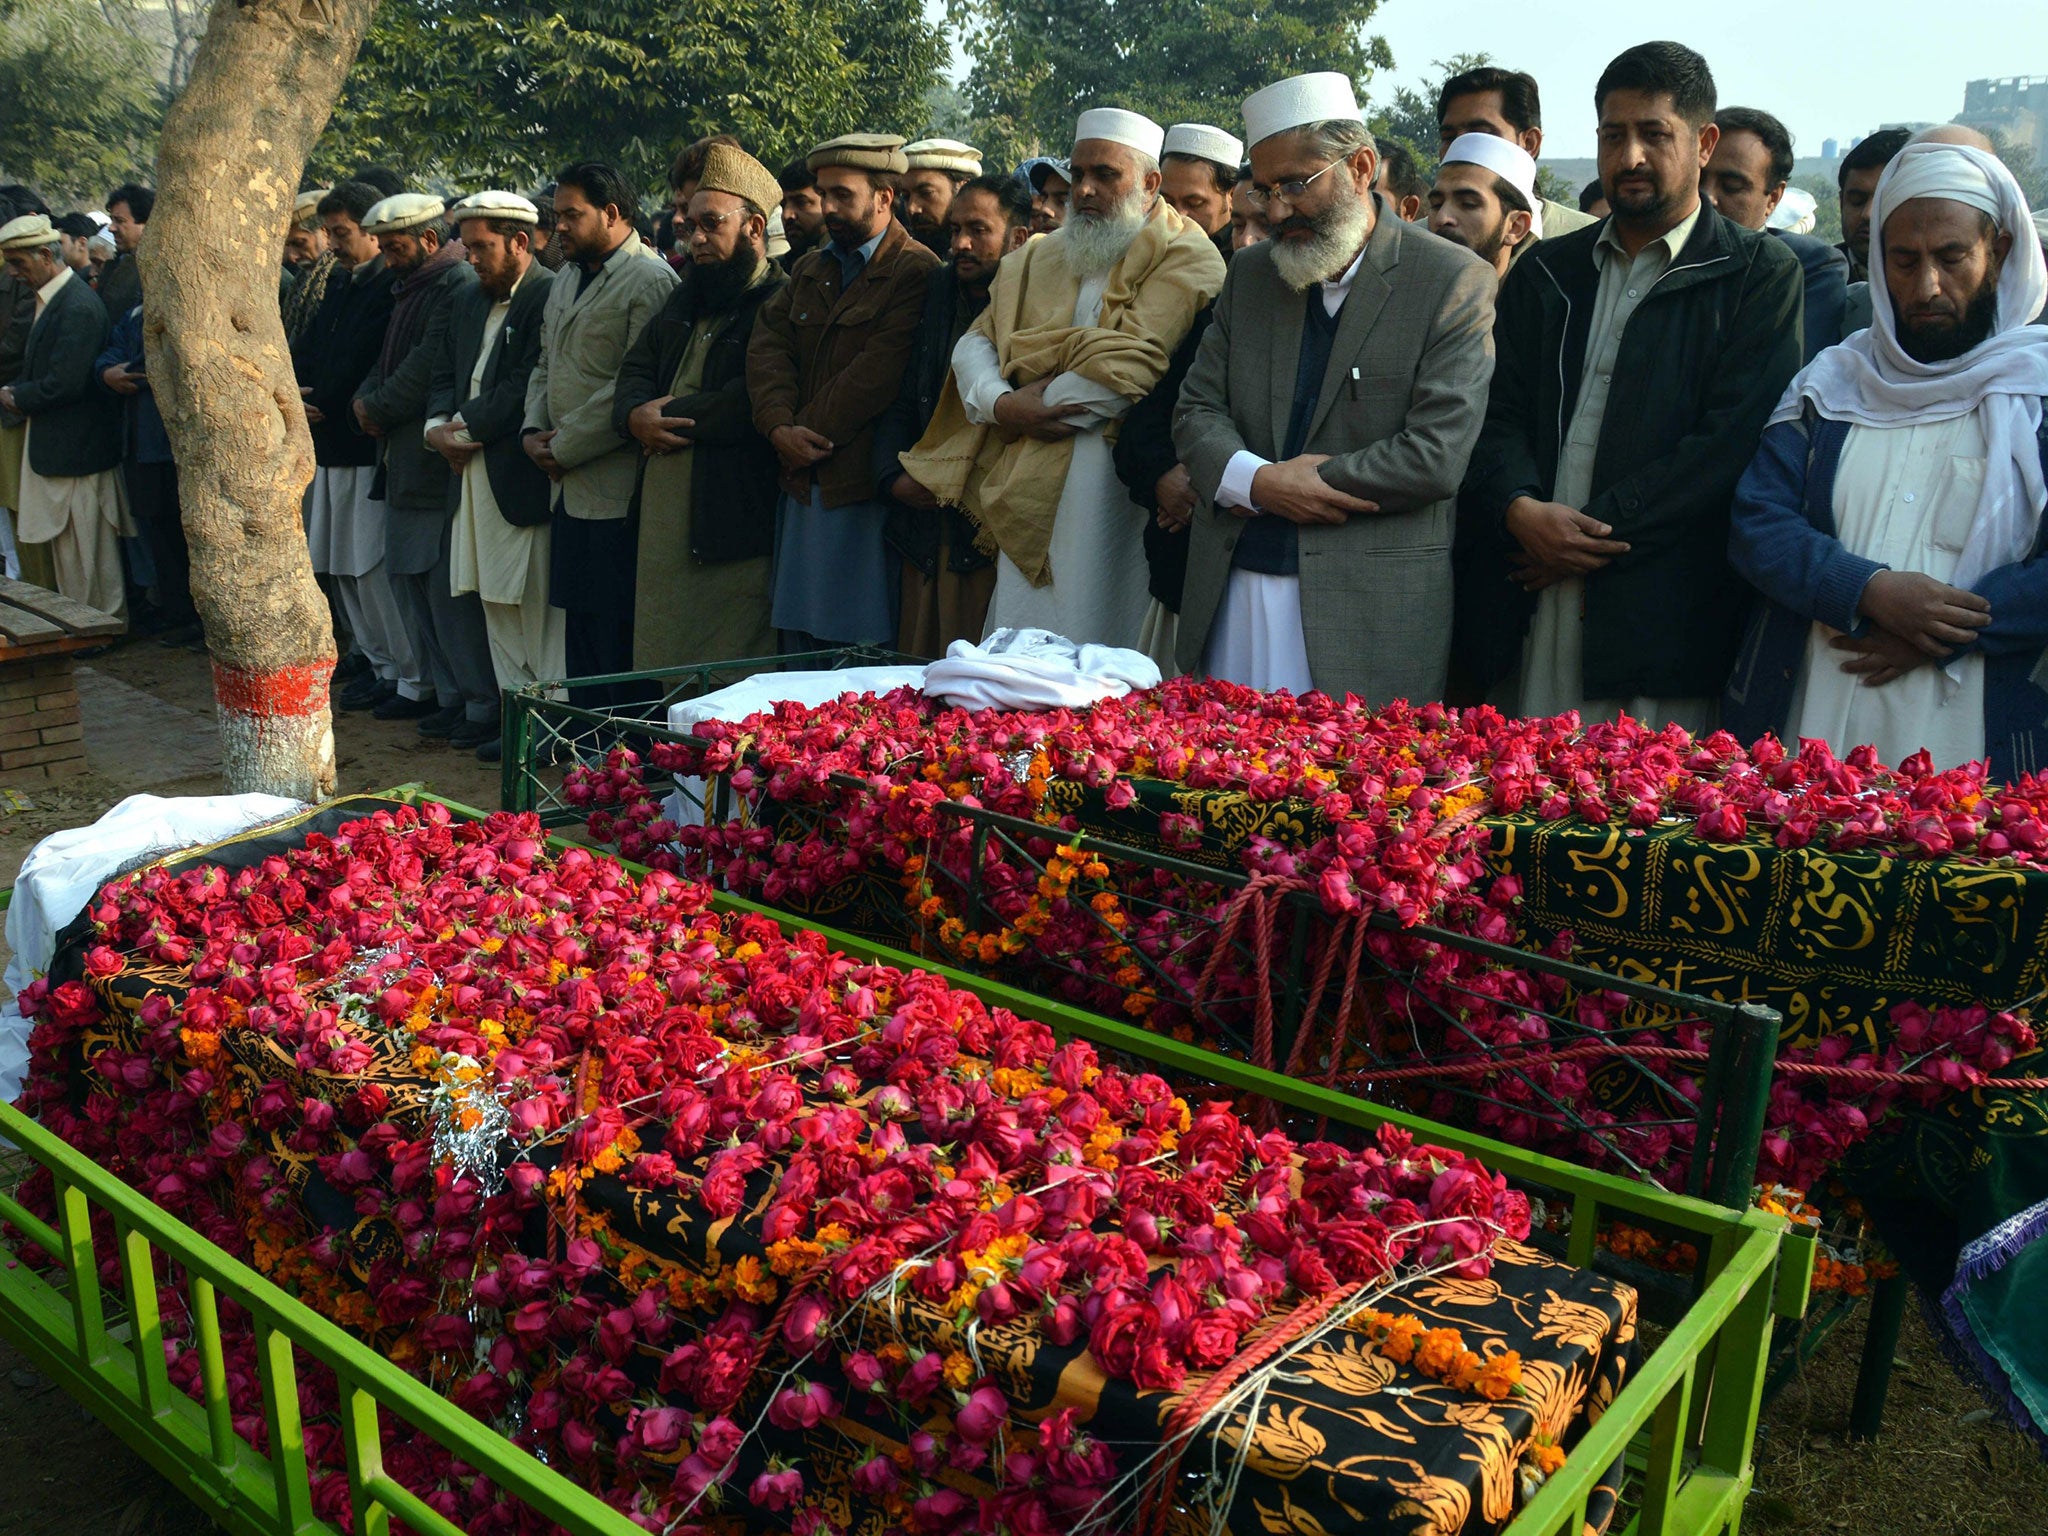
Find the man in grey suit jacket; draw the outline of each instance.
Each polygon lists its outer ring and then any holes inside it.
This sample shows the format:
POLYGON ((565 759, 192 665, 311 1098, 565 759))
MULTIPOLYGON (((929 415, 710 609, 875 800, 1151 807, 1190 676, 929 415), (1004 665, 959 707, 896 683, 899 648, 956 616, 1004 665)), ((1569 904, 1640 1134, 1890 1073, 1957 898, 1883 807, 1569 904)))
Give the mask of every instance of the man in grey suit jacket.
MULTIPOLYGON (((643 456, 638 444, 619 435, 612 418, 620 364, 643 328, 663 308, 679 277, 634 232, 635 197, 623 176, 612 166, 586 161, 560 173, 552 207, 567 260, 549 291, 542 321, 541 351, 528 385, 523 436, 530 457, 555 483, 549 600, 566 613, 566 663, 571 678, 630 670, 636 574, 635 530, 627 522, 643 456)), ((576 689, 577 702, 602 706, 611 694, 576 689)))
POLYGON ((1481 424, 1492 361, 1494 270, 1474 254, 1400 221, 1370 190, 1378 165, 1346 76, 1320 73, 1281 82, 1245 102, 1255 197, 1268 206, 1272 239, 1237 255, 1182 392, 1173 437, 1203 503, 1194 516, 1178 644, 1181 667, 1257 687, 1358 695, 1374 703, 1441 698, 1449 659, 1454 499, 1481 424))

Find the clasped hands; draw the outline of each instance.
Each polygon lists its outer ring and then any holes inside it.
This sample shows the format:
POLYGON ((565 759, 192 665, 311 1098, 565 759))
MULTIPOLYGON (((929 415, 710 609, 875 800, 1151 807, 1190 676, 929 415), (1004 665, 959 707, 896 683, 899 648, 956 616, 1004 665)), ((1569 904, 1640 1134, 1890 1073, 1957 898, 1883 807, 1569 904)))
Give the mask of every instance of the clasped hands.
POLYGON ((1859 610, 1871 623, 1862 636, 1838 635, 1830 641, 1831 649, 1848 654, 1841 665, 1843 672, 1860 677, 1866 686, 1881 686, 1921 666, 1947 661, 1958 648, 1972 643, 1993 618, 1988 599, 1914 571, 1882 570, 1869 578, 1859 602, 1859 610))

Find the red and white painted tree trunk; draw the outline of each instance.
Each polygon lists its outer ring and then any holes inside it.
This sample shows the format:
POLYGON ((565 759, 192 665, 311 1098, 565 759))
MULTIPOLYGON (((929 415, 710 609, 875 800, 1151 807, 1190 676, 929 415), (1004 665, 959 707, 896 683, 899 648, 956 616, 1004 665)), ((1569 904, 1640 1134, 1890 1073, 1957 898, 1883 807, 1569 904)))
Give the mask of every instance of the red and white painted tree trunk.
POLYGON ((312 447, 277 303, 281 244, 308 152, 324 127, 375 11, 377 0, 218 0, 184 89, 166 116, 158 159, 159 196, 138 256, 144 284, 147 367, 177 460, 194 595, 213 653, 225 774, 230 791, 264 791, 311 800, 333 793, 336 771, 327 686, 336 659, 329 611, 312 573, 302 525, 302 497, 313 470, 312 447))

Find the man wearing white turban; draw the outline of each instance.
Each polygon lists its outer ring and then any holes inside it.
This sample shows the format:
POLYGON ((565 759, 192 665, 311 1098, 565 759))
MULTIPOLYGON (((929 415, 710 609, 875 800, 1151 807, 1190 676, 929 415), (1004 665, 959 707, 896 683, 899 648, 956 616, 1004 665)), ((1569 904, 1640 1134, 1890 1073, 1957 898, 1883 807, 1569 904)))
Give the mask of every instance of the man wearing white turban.
POLYGON ((977 525, 977 545, 997 559, 986 629, 1043 628, 1080 642, 1136 648, 1150 607, 1141 523, 1115 473, 1111 450, 1124 414, 1158 385, 1189 326, 1223 285, 1225 264, 1203 228, 1182 217, 1159 196, 1164 129, 1133 111, 1096 107, 1080 114, 1071 158, 1072 210, 1063 227, 1002 260, 986 307, 952 350, 952 370, 922 439, 900 459, 901 469, 942 505, 960 508, 977 525))
POLYGON ((2048 733, 2042 654, 2048 635, 2048 560, 2043 560, 2042 513, 2048 495, 2042 397, 2048 396, 2048 332, 2027 324, 2048 296, 2048 271, 2017 182, 1995 156, 1965 144, 1911 143, 1883 173, 1872 204, 1872 325, 1818 356, 1789 387, 1738 490, 1731 539, 1732 562, 1765 595, 1731 679, 1725 720, 1740 733, 1823 739, 1838 753, 1868 743, 1889 763, 1925 749, 1938 769, 1986 758, 1999 779, 2040 770, 2048 733))

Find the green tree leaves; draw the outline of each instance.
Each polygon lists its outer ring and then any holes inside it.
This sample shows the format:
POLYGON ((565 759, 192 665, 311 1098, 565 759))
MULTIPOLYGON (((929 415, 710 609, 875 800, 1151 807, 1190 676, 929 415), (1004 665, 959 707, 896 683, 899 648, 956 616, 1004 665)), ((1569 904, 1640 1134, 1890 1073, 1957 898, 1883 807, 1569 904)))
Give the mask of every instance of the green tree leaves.
POLYGON ((974 65, 963 90, 975 121, 976 142, 994 163, 1010 163, 1030 153, 1065 153, 1079 112, 1092 105, 1115 105, 1142 112, 1163 123, 1196 119, 1232 129, 1238 104, 1250 93, 1286 75, 1311 70, 1339 69, 1361 83, 1392 62, 1384 43, 1363 33, 1380 0, 948 0, 948 15, 974 65))
POLYGON ((131 31, 115 25, 90 0, 30 0, 26 3, 0 3, 0 173, 0 178, 30 184, 58 210, 73 201, 97 205, 109 188, 150 168, 165 102, 155 74, 155 50, 131 31))
POLYGON ((492 0, 386 0, 361 52, 311 169, 324 177, 369 160, 386 163, 413 179, 467 187, 486 182, 530 187, 575 158, 610 159, 651 192, 663 184, 668 163, 683 145, 709 132, 730 131, 771 166, 826 138, 857 129, 914 133, 924 125, 924 97, 945 59, 942 33, 924 20, 920 0, 566 0, 548 9, 503 6, 492 0))

